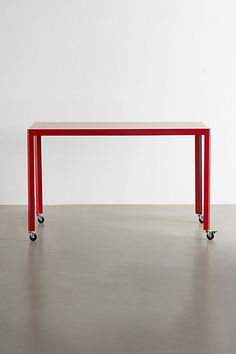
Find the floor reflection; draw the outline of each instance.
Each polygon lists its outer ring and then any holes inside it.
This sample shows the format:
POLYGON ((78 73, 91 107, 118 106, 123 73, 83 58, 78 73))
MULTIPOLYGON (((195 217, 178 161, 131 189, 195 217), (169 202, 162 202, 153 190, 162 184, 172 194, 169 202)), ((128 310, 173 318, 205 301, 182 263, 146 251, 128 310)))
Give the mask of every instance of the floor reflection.
MULTIPOLYGON (((193 257, 193 267, 192 278, 188 286, 190 290, 191 297, 185 307, 180 310, 181 314, 167 330, 156 333, 155 337, 151 338, 149 333, 144 332, 139 334, 130 328, 130 333, 126 333, 129 337, 132 352, 132 343, 142 341, 143 343, 153 341, 155 349, 159 349, 161 354, 170 353, 188 353, 191 347, 191 354, 198 354, 205 348, 211 349, 211 343, 210 339, 212 326, 210 312, 211 294, 210 281, 211 253, 214 249, 214 242, 210 242, 199 236, 199 229, 197 229, 194 241, 190 250, 193 257)), ((45 325, 45 295, 43 272, 45 269, 44 263, 47 256, 48 258, 48 252, 44 247, 44 231, 43 227, 39 227, 38 232, 38 241, 29 243, 28 266, 28 285, 29 307, 29 353, 41 353, 55 347, 55 342, 58 349, 56 353, 66 353, 67 349, 67 345, 65 340, 63 340, 62 333, 57 333, 54 331, 49 331, 45 325)), ((101 329, 97 328, 95 337, 99 335, 101 329)), ((102 332, 107 323, 101 323, 102 332)), ((176 294, 172 293, 173 302, 176 294)), ((107 327, 107 334, 112 329, 107 327)), ((162 269, 163 275, 165 277, 165 269, 162 269)), ((121 334, 117 333, 118 337, 121 334)), ((168 315, 168 308, 166 310, 168 315)), ((122 335, 120 338, 122 342, 122 335)))

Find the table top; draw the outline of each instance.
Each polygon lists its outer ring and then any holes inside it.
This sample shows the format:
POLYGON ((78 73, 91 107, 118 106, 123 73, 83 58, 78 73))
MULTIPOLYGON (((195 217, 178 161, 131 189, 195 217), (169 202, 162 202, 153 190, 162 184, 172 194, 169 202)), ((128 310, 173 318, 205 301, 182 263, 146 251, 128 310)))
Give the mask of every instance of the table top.
POLYGON ((204 134, 209 128, 201 122, 36 122, 27 130, 35 135, 185 135, 204 134))

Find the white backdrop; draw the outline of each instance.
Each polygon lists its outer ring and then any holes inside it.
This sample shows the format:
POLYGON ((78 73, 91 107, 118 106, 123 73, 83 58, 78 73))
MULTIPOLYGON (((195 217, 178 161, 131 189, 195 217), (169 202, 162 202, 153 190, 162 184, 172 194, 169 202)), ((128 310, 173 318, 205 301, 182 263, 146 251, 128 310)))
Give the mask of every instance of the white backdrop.
MULTIPOLYGON (((236 126, 236 48, 235 44, 236 22, 236 1, 204 0, 195 1, 183 0, 61 0, 20 0, 0 0, 0 160, 0 204, 25 204, 27 200, 26 141, 26 129, 34 121, 203 121, 212 128, 212 203, 236 203, 236 166, 235 162, 236 144, 234 137, 236 126)), ((61 138, 55 137, 43 139, 44 165, 44 198, 46 204, 67 203, 194 203, 194 142, 192 137, 137 137, 61 138)))

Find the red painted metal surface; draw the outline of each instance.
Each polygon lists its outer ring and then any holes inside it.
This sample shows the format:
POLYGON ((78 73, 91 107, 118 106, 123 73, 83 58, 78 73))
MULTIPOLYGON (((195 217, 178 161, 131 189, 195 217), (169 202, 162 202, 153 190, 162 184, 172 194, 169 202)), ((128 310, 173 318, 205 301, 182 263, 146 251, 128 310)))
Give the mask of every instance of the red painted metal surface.
POLYGON ((27 139, 28 159, 28 231, 34 231, 35 229, 35 205, 34 184, 34 137, 32 134, 28 134, 27 139))
POLYGON ((69 123, 57 122, 47 122, 43 123, 34 123, 29 129, 32 134, 41 136, 46 135, 116 135, 187 135, 204 134, 208 128, 201 122, 137 122, 108 122, 110 123, 102 122, 73 122, 69 123))
POLYGON ((69 123, 59 122, 54 122, 50 123, 46 122, 44 123, 34 123, 28 130, 28 223, 28 231, 35 231, 35 191, 36 193, 36 213, 41 214, 43 210, 42 185, 42 167, 41 144, 41 136, 84 136, 121 135, 186 135, 195 135, 195 210, 197 214, 202 214, 202 136, 204 136, 204 193, 204 230, 210 230, 210 129, 201 122, 120 122, 91 122, 87 123, 81 122, 73 122, 69 123))
POLYGON ((43 209, 42 190, 42 164, 41 145, 41 136, 36 136, 35 139, 35 164, 36 192, 36 214, 41 214, 43 213, 43 209))
POLYGON ((200 135, 196 135, 195 138, 195 213, 198 214, 202 214, 202 136, 200 135))
POLYGON ((205 135, 204 140, 204 230, 210 230, 210 164, 211 156, 210 158, 211 150, 210 146, 211 142, 211 139, 210 130, 208 130, 205 135))

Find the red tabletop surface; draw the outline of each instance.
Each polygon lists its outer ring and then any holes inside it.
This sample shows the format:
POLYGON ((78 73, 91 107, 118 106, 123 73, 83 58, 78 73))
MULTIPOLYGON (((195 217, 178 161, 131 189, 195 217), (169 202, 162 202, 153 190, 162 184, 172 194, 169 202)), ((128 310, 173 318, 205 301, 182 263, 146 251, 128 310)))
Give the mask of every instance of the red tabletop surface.
POLYGON ((168 134, 172 135, 204 134, 209 128, 201 122, 35 122, 28 130, 35 135, 168 135, 168 134))

